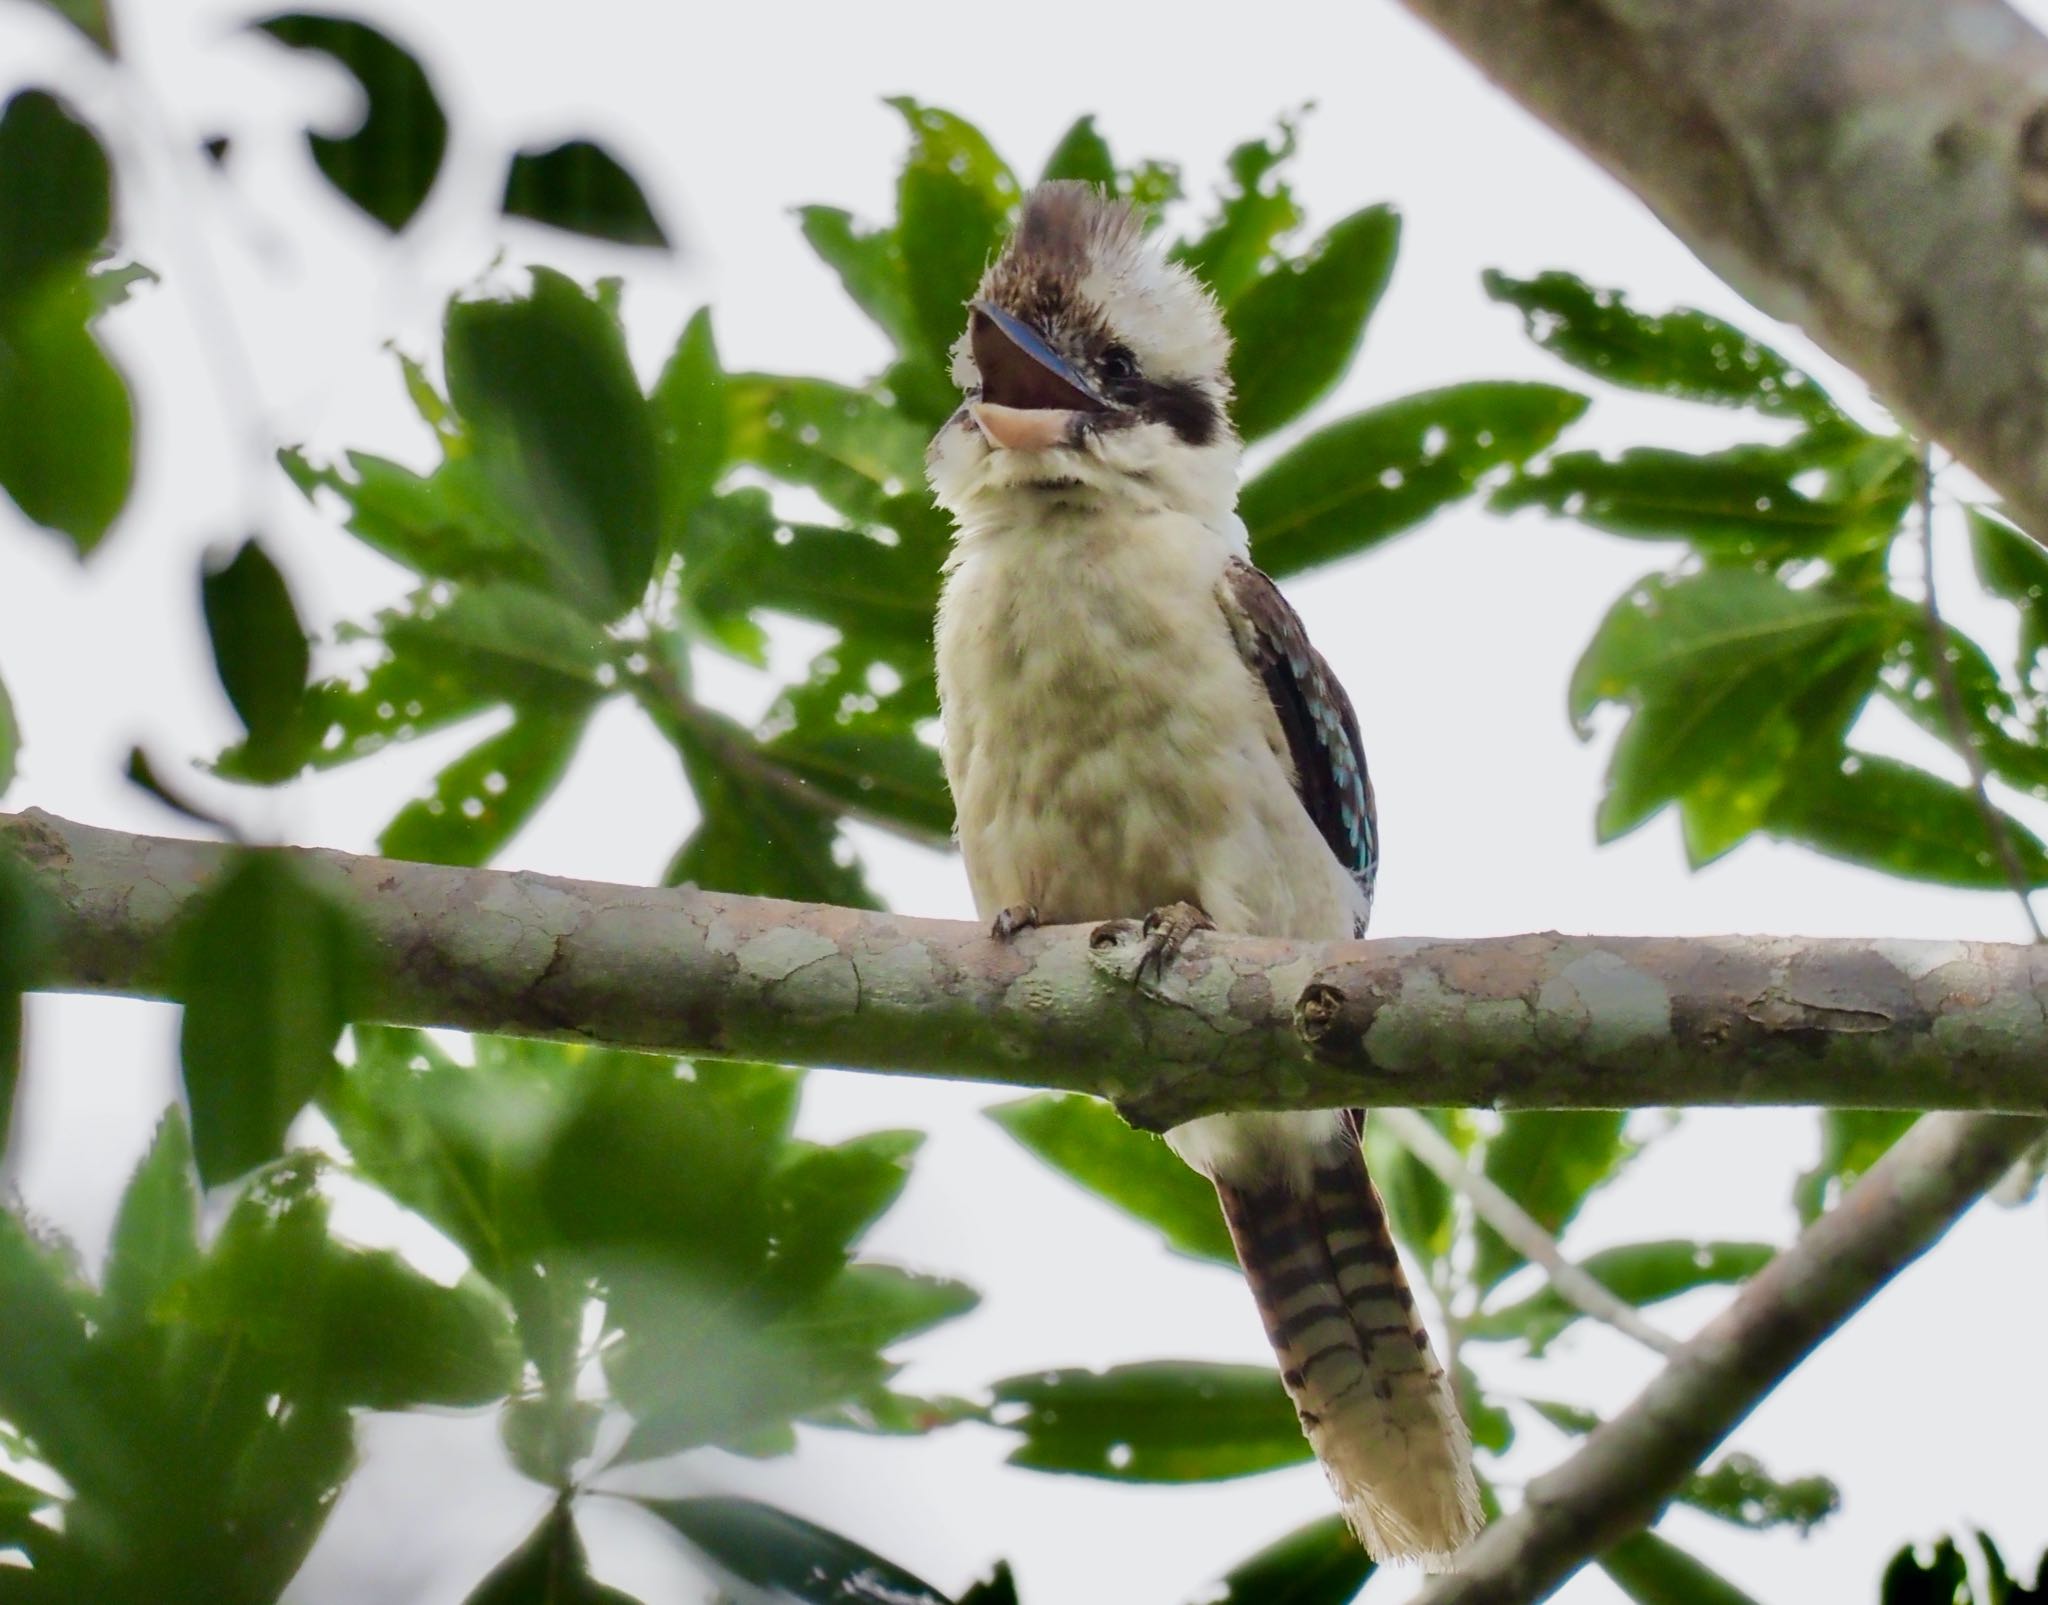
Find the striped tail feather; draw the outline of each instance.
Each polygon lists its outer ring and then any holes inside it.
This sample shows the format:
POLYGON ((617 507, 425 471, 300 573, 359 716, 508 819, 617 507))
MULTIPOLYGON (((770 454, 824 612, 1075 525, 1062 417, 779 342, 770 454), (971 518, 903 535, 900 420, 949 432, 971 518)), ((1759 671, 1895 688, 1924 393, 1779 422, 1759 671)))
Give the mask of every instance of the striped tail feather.
POLYGON ((1450 1381, 1434 1356, 1398 1260, 1383 1208, 1348 1122, 1317 1142, 1309 1165, 1271 1171, 1251 1186, 1241 1171, 1229 1180, 1213 1175, 1232 1237, 1304 1429, 1362 1545, 1377 1560, 1411 1560, 1438 1571, 1482 1524, 1468 1436, 1450 1381))

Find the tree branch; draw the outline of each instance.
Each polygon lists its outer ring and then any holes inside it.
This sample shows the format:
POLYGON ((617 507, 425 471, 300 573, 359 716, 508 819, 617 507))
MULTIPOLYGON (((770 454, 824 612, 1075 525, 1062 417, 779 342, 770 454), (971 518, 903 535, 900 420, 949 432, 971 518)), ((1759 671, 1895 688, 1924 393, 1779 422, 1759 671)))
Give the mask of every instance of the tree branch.
MULTIPOLYGON (((1727 937, 1700 939, 1560 937, 1307 943, 1198 935, 1161 985, 1134 985, 1140 941, 1134 920, 1039 931, 999 944, 977 926, 683 889, 647 889, 294 849, 284 850, 330 884, 364 925, 380 961, 362 997, 365 1016, 392 1023, 596 1041, 651 1050, 952 1077, 1097 1092, 1154 1128, 1217 1110, 1427 1104, 1515 1107, 1778 1104, 2048 1112, 2048 950, 1982 943, 1727 937)), ((14 849, 59 905, 44 988, 170 998, 176 922, 235 849, 103 830, 33 813, 0 817, 0 847, 14 849)))
POLYGON ((1750 1281, 1728 1308, 1679 1349, 1633 1403, 1590 1435, 1573 1456, 1529 1485, 1521 1508, 1489 1527, 1458 1559, 1458 1570, 1422 1591, 1414 1605, 1517 1605, 1539 1599, 1609 1545, 1654 1521, 1671 1493, 1781 1379, 1885 1284, 1935 1243, 2044 1129, 2041 1120, 1935 1114, 1920 1121, 1826 1214, 1750 1281))
POLYGON ((1403 0, 1502 87, 1630 188, 1710 267, 1767 312, 1794 323, 1868 382, 1922 434, 1938 440, 2008 498, 2020 523, 2042 537, 2048 530, 2048 97, 2048 41, 1999 0, 1403 0))

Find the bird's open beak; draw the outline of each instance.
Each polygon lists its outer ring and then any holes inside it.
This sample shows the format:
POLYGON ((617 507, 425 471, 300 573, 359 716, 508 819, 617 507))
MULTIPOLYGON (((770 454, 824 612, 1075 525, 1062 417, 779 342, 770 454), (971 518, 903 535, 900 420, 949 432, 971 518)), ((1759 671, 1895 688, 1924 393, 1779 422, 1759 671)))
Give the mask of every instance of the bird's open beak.
POLYGON ((969 414, 992 445, 1009 450, 1045 450, 1068 441, 1075 414, 1104 412, 1109 405, 1092 383, 1056 352, 1026 323, 984 300, 971 304, 970 344, 982 384, 981 397, 969 405, 969 414))

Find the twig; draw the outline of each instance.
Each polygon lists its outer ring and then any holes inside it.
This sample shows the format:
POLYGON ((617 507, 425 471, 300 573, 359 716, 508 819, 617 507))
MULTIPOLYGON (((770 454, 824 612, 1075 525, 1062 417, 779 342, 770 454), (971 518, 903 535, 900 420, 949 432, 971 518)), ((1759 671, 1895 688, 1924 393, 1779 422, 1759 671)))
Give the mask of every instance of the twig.
POLYGON ((1669 1355, 1681 1349, 1680 1342, 1654 1325, 1580 1266, 1566 1258, 1555 1238, 1490 1178, 1473 1170, 1436 1128, 1411 1109, 1394 1107, 1374 1109, 1370 1116, 1392 1131, 1417 1159, 1448 1187, 1468 1200, 1478 1216, 1523 1257, 1544 1270, 1554 1290, 1573 1307, 1659 1353, 1669 1355))
POLYGON ((1423 1590, 1413 1605, 1518 1605, 1545 1598, 1559 1583, 1621 1538, 1653 1522, 1670 1494, 1782 1378, 1884 1285, 1933 1245, 2043 1131, 2039 1119, 1939 1114, 1924 1117, 1827 1213, 1757 1275, 1727 1308, 1681 1349, 1628 1407, 1593 1432, 1573 1456, 1529 1485, 1522 1506, 1486 1530, 1459 1558, 1457 1571, 1423 1590))
POLYGON ((1933 674, 1952 744, 1968 767, 1973 798, 2036 944, 2048 939, 2031 903, 2031 887, 2006 820, 1988 795, 1988 769, 1970 727, 1950 651, 1950 633, 1939 607, 1935 574, 1933 465, 1931 448, 1923 444, 1920 456, 1919 504, 1924 606, 1933 674))

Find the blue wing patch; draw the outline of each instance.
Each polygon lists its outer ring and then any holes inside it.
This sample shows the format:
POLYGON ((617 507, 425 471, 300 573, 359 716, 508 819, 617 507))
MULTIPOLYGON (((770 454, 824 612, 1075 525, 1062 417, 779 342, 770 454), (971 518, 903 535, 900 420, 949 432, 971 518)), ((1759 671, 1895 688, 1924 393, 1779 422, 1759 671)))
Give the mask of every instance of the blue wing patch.
POLYGON ((1231 559, 1225 574, 1226 593, 1238 616, 1237 638, 1250 666, 1259 676, 1283 731, 1293 762, 1297 796, 1331 849, 1359 885, 1369 912, 1379 853, 1375 803, 1355 713, 1341 684, 1309 641, 1299 619, 1271 579, 1243 559, 1231 559))

